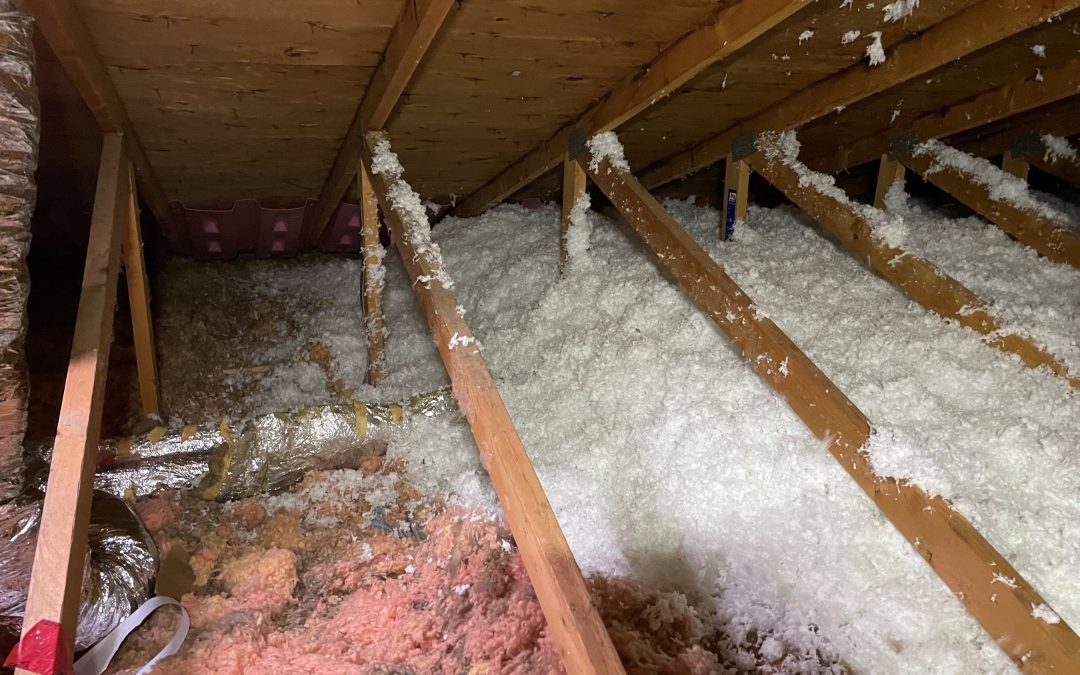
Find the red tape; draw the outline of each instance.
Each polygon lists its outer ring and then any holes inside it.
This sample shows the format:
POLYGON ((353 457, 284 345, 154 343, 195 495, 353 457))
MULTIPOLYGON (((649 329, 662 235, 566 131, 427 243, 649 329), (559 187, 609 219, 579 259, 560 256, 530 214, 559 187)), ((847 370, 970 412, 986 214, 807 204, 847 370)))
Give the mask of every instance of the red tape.
POLYGON ((21 669, 42 675, 74 675, 73 661, 63 636, 62 626, 58 623, 48 620, 41 620, 30 629, 15 646, 4 662, 4 667, 21 669))

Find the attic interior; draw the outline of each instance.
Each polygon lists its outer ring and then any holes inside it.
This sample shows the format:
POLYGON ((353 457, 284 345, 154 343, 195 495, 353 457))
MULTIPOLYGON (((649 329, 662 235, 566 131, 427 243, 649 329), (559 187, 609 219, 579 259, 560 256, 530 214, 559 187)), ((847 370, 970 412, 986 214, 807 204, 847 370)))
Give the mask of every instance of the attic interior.
POLYGON ((1080 383, 1080 0, 543 0, 308 0, 0 0, 2 351, 0 358, 0 656, 14 673, 619 673, 1078 672, 1080 662, 1080 383))

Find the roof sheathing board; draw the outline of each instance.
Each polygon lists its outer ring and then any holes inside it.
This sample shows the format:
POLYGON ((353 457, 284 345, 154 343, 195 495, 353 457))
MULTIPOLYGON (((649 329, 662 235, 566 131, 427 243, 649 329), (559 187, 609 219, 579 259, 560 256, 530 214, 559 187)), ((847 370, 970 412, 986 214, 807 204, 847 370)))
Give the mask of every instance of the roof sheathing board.
POLYGON ((77 0, 78 6, 169 198, 199 207, 228 207, 239 197, 255 197, 272 206, 294 206, 317 193, 403 6, 401 0, 366 0, 362 3, 344 3, 337 0, 255 3, 244 0, 77 0))
POLYGON ((616 5, 598 0, 551 0, 540 4, 530 0, 468 0, 448 20, 438 42, 409 87, 388 127, 411 182, 423 196, 466 195, 578 116, 622 78, 650 61, 666 46, 709 19, 725 4, 709 0, 680 0, 658 3, 653 0, 622 0, 616 5))
POLYGON ((820 120, 799 132, 804 157, 814 157, 835 148, 838 142, 852 142, 893 128, 899 131, 921 117, 951 107, 1002 85, 1034 77, 1037 71, 1064 65, 1080 56, 1080 11, 1074 11, 1057 20, 1031 29, 915 80, 898 86, 852 106, 840 113, 820 120), (1041 44, 1045 55, 1041 56, 1032 49, 1041 44))
POLYGON ((871 41, 867 35, 880 30, 887 54, 890 46, 930 27, 973 4, 976 0, 945 0, 923 3, 904 21, 885 23, 881 3, 854 2, 850 8, 832 0, 816 3, 801 11, 730 59, 712 66, 703 75, 627 124, 620 132, 631 165, 639 170, 696 144, 768 108, 792 94, 860 62, 866 63, 865 49, 871 41), (842 37, 850 31, 859 31, 859 37, 844 45, 842 37), (806 40, 804 33, 813 30, 813 35, 806 40))

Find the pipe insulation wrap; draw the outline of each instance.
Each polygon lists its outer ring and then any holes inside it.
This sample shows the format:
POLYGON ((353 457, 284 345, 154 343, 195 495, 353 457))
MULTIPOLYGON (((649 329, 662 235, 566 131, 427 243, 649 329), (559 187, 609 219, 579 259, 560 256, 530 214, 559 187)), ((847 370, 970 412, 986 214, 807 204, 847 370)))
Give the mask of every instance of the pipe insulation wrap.
POLYGON ((35 173, 40 133, 40 123, 33 40, 34 24, 29 15, 16 9, 12 0, 0 0, 0 503, 13 499, 21 490, 23 455, 22 447, 27 415, 28 376, 24 350, 27 319, 26 309, 30 283, 26 259, 31 239, 30 224, 36 197, 35 173))

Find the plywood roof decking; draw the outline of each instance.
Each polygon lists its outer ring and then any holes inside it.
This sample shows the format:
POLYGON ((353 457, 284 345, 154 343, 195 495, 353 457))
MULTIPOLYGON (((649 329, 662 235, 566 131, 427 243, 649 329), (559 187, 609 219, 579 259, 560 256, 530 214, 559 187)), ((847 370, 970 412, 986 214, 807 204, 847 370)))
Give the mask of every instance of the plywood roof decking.
POLYGON ((355 3, 327 0, 252 3, 248 0, 80 0, 76 1, 169 198, 202 207, 229 206, 239 197, 257 197, 272 205, 296 205, 318 191, 401 10, 403 0, 367 0, 355 3))
MULTIPOLYGON (((169 198, 200 207, 227 207, 237 198, 257 197, 269 205, 296 205, 318 193, 405 0, 283 2, 255 3, 243 0, 76 0, 169 198)), ((454 9, 388 124, 411 181, 425 198, 468 194, 580 114, 627 74, 639 69, 680 36, 706 22, 732 0, 623 0, 616 5, 598 0, 467 0, 454 9)), ((909 19, 885 24, 881 8, 858 2, 846 8, 838 1, 813 3, 732 57, 714 67, 619 129, 632 165, 640 169, 692 145, 865 58, 870 32, 881 30, 886 48, 974 4, 976 0, 944 0, 922 3, 909 19), (863 35, 845 46, 840 36, 856 29, 863 35)), ((1076 53, 1075 12, 1064 20, 1039 28, 910 84, 902 85, 810 126, 803 132, 804 148, 834 142, 837 127, 853 137, 884 129, 902 98, 898 123, 959 100, 1076 53), (1048 46, 1043 60, 1029 50, 1035 40, 1048 46)), ((535 183, 529 192, 557 183, 557 179, 535 183)))
POLYGON ((886 50, 891 45, 931 26, 973 4, 975 0, 943 0, 922 3, 909 19, 885 24, 880 6, 868 9, 866 3, 854 3, 851 9, 842 7, 840 2, 818 2, 792 17, 729 61, 716 64, 696 79, 619 130, 632 166, 641 169, 693 145, 769 107, 790 95, 865 59, 865 50, 870 41, 866 35, 880 30, 886 50), (841 42, 843 34, 857 30, 861 36, 845 45, 841 42), (815 34, 800 45, 798 36, 808 29, 815 34))
POLYGON ((390 126, 395 148, 408 170, 409 180, 422 195, 466 195, 586 109, 627 74, 653 59, 664 47, 707 20, 727 3, 708 0, 622 0, 616 4, 594 0, 550 0, 539 4, 530 0, 468 0, 443 28, 441 40, 410 85, 390 126))
POLYGON ((1058 20, 1023 32, 1012 39, 976 53, 958 62, 936 70, 927 76, 894 88, 852 106, 838 114, 818 121, 799 131, 804 156, 811 157, 835 147, 838 142, 855 141, 892 128, 898 130, 929 113, 952 106, 998 86, 1034 76, 1036 71, 1064 65, 1080 56, 1080 11, 1074 11, 1058 20), (1045 47, 1045 56, 1039 56, 1031 49, 1035 44, 1045 47))

